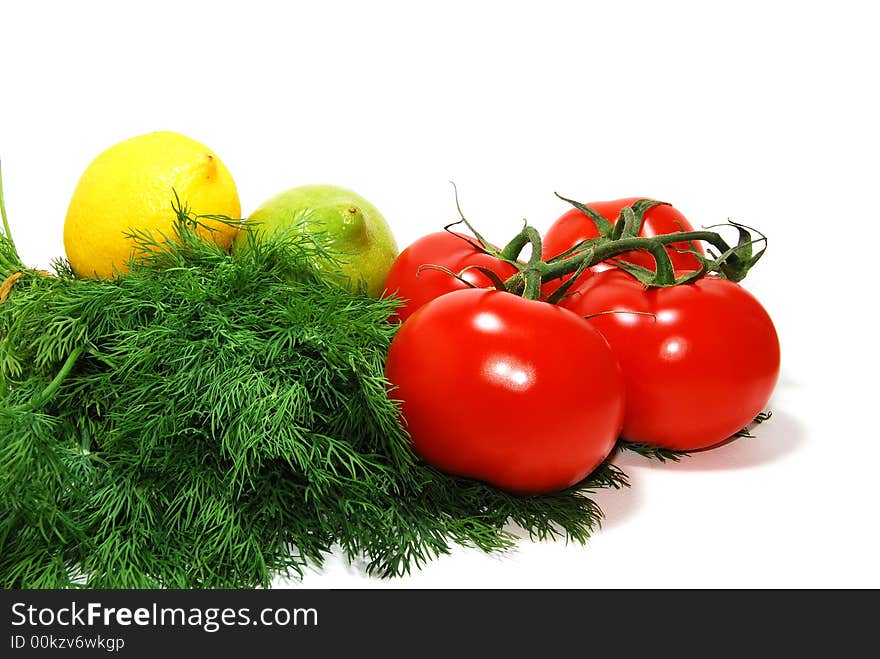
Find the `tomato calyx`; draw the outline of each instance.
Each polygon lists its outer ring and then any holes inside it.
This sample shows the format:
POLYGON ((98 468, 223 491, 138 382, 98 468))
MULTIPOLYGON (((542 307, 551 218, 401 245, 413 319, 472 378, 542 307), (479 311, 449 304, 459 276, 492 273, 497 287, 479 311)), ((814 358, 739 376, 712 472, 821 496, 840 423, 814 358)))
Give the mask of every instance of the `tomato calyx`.
MULTIPOLYGON (((474 248, 492 257, 509 264, 518 270, 517 274, 505 281, 501 280, 495 272, 491 272, 486 268, 475 265, 468 266, 457 273, 451 273, 454 277, 471 287, 475 287, 471 283, 464 280, 462 276, 467 270, 475 269, 486 275, 497 289, 507 292, 516 292, 526 299, 537 300, 541 298, 541 285, 544 280, 546 265, 541 258, 542 237, 539 231, 525 222, 522 230, 500 250, 482 236, 466 218, 461 208, 456 185, 453 183, 455 203, 459 216, 458 220, 445 226, 444 230, 453 233, 452 228, 463 223, 473 234, 477 243, 458 233, 453 234, 466 241, 474 248), (526 263, 520 261, 520 254, 527 245, 531 245, 531 253, 526 263), (510 285, 517 277, 521 278, 522 286, 513 291, 510 285)), ((442 268, 437 268, 428 264, 431 268, 445 270, 442 268)))

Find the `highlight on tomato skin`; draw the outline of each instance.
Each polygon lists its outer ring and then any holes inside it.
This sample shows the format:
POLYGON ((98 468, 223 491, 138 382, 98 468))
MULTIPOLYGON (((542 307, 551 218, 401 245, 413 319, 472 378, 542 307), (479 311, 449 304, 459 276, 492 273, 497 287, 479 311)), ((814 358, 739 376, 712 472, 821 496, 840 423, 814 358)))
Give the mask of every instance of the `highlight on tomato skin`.
MULTIPOLYGON (((418 239, 402 251, 392 264, 384 285, 384 296, 396 295, 403 301, 392 320, 403 322, 421 306, 437 297, 453 291, 469 289, 469 285, 449 273, 457 274, 469 266, 480 266, 497 274, 503 280, 517 273, 517 268, 480 250, 475 238, 446 231, 441 231, 428 234, 418 239), (444 268, 451 272, 445 272, 438 268, 444 268)), ((472 285, 481 288, 492 287, 491 279, 474 267, 462 273, 461 277, 472 285)))
MULTIPOLYGON (((544 234, 542 246, 542 257, 544 261, 563 253, 581 243, 599 236, 595 223, 582 211, 576 208, 571 208, 557 219, 544 234)), ((651 237, 684 231, 693 231, 693 227, 686 217, 672 205, 656 205, 646 211, 639 236, 651 237)), ((704 249, 698 244, 691 246, 686 243, 672 243, 667 250, 676 270, 692 271, 700 269, 700 263, 694 255, 680 250, 694 249, 705 255, 704 249)), ((591 202, 585 204, 613 223, 619 216, 623 208, 630 206, 643 197, 630 197, 607 201, 591 202)), ((622 254, 618 258, 651 270, 655 269, 654 259, 646 252, 633 251, 622 254)), ((579 277, 578 285, 594 273, 615 267, 611 262, 600 262, 579 277)), ((567 278, 561 278, 545 283, 543 288, 545 295, 551 295, 567 278)))
POLYGON ((392 386, 391 397, 400 401, 401 412, 415 452, 426 462, 447 473, 477 479, 516 494, 533 495, 562 490, 582 480, 605 460, 615 446, 624 418, 624 384, 618 362, 604 338, 583 319, 561 307, 495 290, 474 289, 451 292, 424 305, 401 325, 389 348, 385 374, 392 386))
POLYGON ((684 452, 713 447, 750 424, 767 406, 780 372, 780 345, 771 317, 757 299, 739 284, 712 275, 689 283, 666 288, 647 288, 619 268, 597 273, 581 284, 560 304, 586 318, 606 338, 620 363, 626 387, 627 407, 622 432, 623 439, 684 452))

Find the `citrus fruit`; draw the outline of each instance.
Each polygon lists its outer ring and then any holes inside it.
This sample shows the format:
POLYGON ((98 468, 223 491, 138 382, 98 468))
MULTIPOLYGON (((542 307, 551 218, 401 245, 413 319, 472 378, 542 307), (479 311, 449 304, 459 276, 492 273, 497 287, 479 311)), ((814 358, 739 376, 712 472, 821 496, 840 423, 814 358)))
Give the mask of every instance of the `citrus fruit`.
MULTIPOLYGON (((316 261, 315 266, 323 273, 356 291, 365 284, 367 294, 376 297, 381 294, 386 276, 398 252, 397 243, 385 219, 371 203, 351 190, 328 184, 312 184, 289 189, 267 200, 248 216, 247 222, 257 233, 264 232, 268 234, 289 230, 294 227, 307 233, 320 234, 326 239, 326 244, 334 259, 316 261)), ((245 238, 243 231, 236 243, 243 245, 245 238)))
MULTIPOLYGON (((157 131, 128 139, 109 148, 96 157, 81 176, 72 196, 64 224, 64 244, 68 262, 79 277, 109 277, 126 272, 134 255, 132 238, 125 234, 148 232, 156 239, 172 235, 176 214, 172 206, 176 193, 180 203, 196 214, 209 214, 240 218, 241 211, 236 186, 228 170, 215 153, 199 142, 175 132, 157 131)), ((235 225, 200 217, 200 232, 216 241, 223 248, 229 247, 237 230, 235 225)))

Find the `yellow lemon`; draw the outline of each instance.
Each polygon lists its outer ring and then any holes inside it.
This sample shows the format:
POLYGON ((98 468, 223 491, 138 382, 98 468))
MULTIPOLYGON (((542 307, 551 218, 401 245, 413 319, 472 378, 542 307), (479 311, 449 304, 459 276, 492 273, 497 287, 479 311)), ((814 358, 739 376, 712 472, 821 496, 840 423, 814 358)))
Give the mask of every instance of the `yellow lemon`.
MULTIPOLYGON (((316 267, 329 277, 337 280, 355 292, 363 282, 369 295, 377 297, 381 294, 387 274, 398 253, 398 246, 387 222, 377 209, 363 197, 348 189, 328 184, 312 184, 289 189, 267 200, 248 216, 246 223, 254 227, 255 231, 269 234, 296 226, 308 233, 319 233, 326 237, 328 246, 333 251, 334 262, 315 262, 316 267)), ((244 247, 246 236, 242 231, 236 244, 244 247)))
MULTIPOLYGON (((73 193, 64 224, 64 244, 68 262, 79 277, 111 277, 118 273, 125 273, 134 254, 134 243, 127 233, 148 231, 156 238, 172 235, 176 214, 172 207, 175 191, 181 203, 197 214, 211 214, 239 218, 241 211, 236 186, 228 170, 215 153, 199 142, 175 132, 159 131, 131 138, 109 148, 96 157, 82 175, 73 193)), ((229 248, 238 228, 215 220, 201 219, 203 235, 209 235, 223 248, 229 248)))

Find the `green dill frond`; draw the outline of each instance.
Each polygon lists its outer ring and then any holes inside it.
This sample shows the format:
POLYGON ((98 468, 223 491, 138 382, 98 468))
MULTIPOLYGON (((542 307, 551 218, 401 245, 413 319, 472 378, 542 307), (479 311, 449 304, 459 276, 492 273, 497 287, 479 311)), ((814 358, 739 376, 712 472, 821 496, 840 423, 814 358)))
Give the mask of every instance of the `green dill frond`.
POLYGON ((6 212, 2 178, 2 170, 0 170, 0 282, 15 272, 23 267, 13 240, 10 229, 6 212))
POLYGON ((384 377, 385 356, 397 326, 387 322, 398 302, 354 294, 322 277, 311 263, 334 258, 320 238, 295 231, 262 239, 248 229, 231 254, 198 231, 198 219, 182 206, 172 236, 132 233, 139 248, 129 273, 106 280, 77 278, 63 260, 55 262, 55 277, 27 271, 0 307, 0 498, 0 587, 194 588, 268 587, 276 575, 301 575, 338 547, 351 559, 366 560, 368 572, 387 577, 409 573, 461 544, 492 552, 508 549, 517 541, 507 527, 512 521, 535 539, 565 538, 583 543, 601 522, 602 513, 588 495, 596 488, 625 486, 625 475, 608 463, 575 488, 546 497, 517 497, 480 482, 446 476, 415 459, 384 377))
POLYGON ((640 442, 631 442, 623 440, 619 440, 616 445, 616 449, 629 451, 637 454, 645 458, 662 462, 678 462, 684 457, 688 457, 690 453, 683 451, 679 451, 663 448, 640 442))

